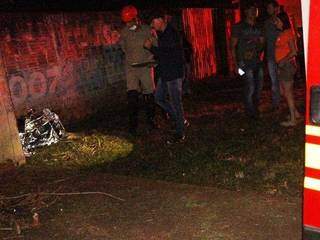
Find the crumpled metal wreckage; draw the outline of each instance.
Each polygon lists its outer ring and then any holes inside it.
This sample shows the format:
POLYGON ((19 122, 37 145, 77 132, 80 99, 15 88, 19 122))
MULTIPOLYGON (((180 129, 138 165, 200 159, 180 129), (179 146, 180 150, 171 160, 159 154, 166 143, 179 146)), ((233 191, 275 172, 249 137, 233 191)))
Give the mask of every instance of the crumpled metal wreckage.
POLYGON ((24 133, 19 133, 20 138, 25 156, 29 156, 34 154, 36 148, 45 146, 49 146, 58 142, 67 135, 64 127, 61 122, 58 115, 47 108, 42 110, 42 115, 37 116, 34 110, 32 109, 29 110, 25 120, 25 128, 24 133))

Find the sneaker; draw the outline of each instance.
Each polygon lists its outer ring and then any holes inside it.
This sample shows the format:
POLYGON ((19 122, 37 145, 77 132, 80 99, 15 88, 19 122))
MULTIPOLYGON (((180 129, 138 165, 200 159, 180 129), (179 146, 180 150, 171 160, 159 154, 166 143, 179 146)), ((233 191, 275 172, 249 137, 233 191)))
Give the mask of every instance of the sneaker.
MULTIPOLYGON (((298 119, 298 121, 302 119, 302 115, 297 111, 296 110, 295 117, 297 121, 298 119)), ((291 119, 291 115, 288 115, 286 119, 289 121, 291 119)))
MULTIPOLYGON (((176 126, 175 122, 172 122, 170 126, 170 132, 175 133, 176 131, 176 126)), ((190 127, 190 122, 189 121, 185 119, 184 122, 184 127, 186 128, 190 127)))
POLYGON ((190 127, 190 122, 189 121, 185 119, 184 121, 184 125, 186 128, 190 127))
POLYGON ((170 121, 171 119, 169 114, 163 111, 162 114, 163 119, 166 121, 170 121))
POLYGON ((296 121, 290 121, 292 120, 289 121, 281 122, 280 125, 286 127, 293 127, 297 125, 296 121))
POLYGON ((176 135, 170 139, 167 140, 167 144, 169 145, 181 143, 185 142, 186 138, 185 135, 181 136, 178 136, 176 135))

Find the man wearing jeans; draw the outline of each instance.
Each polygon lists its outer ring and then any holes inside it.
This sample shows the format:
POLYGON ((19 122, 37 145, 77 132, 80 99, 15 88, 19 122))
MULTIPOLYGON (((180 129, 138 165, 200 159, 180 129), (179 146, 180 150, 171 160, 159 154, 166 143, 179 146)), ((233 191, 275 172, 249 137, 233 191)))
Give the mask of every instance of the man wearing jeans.
POLYGON ((183 68, 184 70, 183 50, 178 32, 169 24, 165 20, 165 15, 160 13, 152 16, 152 27, 157 31, 158 37, 158 45, 157 47, 153 45, 151 40, 146 40, 144 46, 145 48, 150 50, 158 61, 159 65, 159 73, 160 77, 156 88, 155 99, 158 105, 160 105, 168 114, 170 118, 174 121, 176 133, 173 138, 167 141, 168 144, 183 142, 185 140, 184 125, 184 116, 182 100, 182 85, 184 73, 183 68), (169 101, 167 101, 167 95, 169 95, 169 101))
POLYGON ((266 7, 269 17, 265 22, 264 27, 264 34, 266 42, 266 57, 268 66, 268 70, 272 85, 272 102, 273 110, 277 110, 279 106, 280 100, 280 89, 279 82, 277 78, 277 65, 275 61, 275 43, 278 36, 279 32, 275 25, 275 22, 277 18, 277 14, 279 10, 279 6, 278 2, 274 0, 270 0, 267 4, 266 7))
POLYGON ((263 47, 263 40, 262 31, 256 26, 257 9, 254 3, 247 3, 244 8, 245 20, 233 26, 232 30, 231 45, 232 54, 234 61, 236 71, 240 73, 245 81, 244 88, 244 102, 247 116, 250 118, 255 119, 259 117, 259 104, 263 81, 263 66, 261 58, 263 47))

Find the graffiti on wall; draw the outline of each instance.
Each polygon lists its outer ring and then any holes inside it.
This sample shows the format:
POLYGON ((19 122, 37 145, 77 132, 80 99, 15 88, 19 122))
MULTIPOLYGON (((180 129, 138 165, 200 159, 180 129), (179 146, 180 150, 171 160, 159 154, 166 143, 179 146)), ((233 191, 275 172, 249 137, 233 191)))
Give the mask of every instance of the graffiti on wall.
MULTIPOLYGON (((26 108, 39 106, 40 108, 49 103, 54 105, 56 111, 66 108, 66 105, 78 104, 88 104, 88 99, 92 96, 104 95, 108 87, 124 80, 124 71, 123 67, 124 55, 118 44, 120 36, 119 31, 121 24, 120 19, 112 13, 72 13, 68 14, 55 14, 39 17, 33 16, 25 18, 12 14, 2 19, 3 29, 0 33, 0 46, 7 74, 8 84, 17 115, 22 115, 26 108)), ((81 109, 88 109, 90 106, 77 106, 81 109)))
POLYGON ((92 94, 95 95, 103 95, 107 90, 108 86, 124 80, 123 68, 121 63, 122 59, 121 55, 115 51, 114 55, 109 53, 108 58, 99 60, 95 59, 86 59, 76 62, 70 60, 59 65, 50 66, 37 71, 22 71, 18 74, 10 75, 8 79, 9 86, 13 103, 16 108, 23 112, 28 108, 40 105, 46 99, 53 103, 55 107, 59 106, 64 107, 66 102, 62 99, 69 99, 67 102, 70 104, 70 100, 71 99, 75 100, 71 102, 77 102, 77 99, 86 98, 90 98, 92 94))
POLYGON ((54 95, 58 97, 69 93, 73 91, 73 87, 75 84, 73 73, 73 63, 66 63, 62 68, 58 66, 54 66, 47 69, 43 71, 25 71, 18 75, 9 76, 9 80, 8 80, 12 98, 14 105, 18 105, 22 104, 26 101, 32 102, 32 100, 38 99, 50 95, 54 95))

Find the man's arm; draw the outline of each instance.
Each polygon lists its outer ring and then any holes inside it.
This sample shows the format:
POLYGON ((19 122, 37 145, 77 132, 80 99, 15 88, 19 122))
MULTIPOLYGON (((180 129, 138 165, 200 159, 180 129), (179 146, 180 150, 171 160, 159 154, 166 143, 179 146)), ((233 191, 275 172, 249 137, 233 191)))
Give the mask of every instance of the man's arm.
POLYGON ((119 44, 121 48, 124 53, 126 52, 125 45, 125 34, 123 29, 120 33, 120 37, 119 44))
POLYGON ((166 41, 166 45, 162 45, 161 47, 154 46, 151 39, 146 40, 144 47, 150 50, 152 54, 156 57, 165 58, 169 58, 170 56, 175 57, 178 50, 179 51, 183 51, 181 43, 179 38, 178 33, 173 33, 169 40, 170 41, 166 41))

